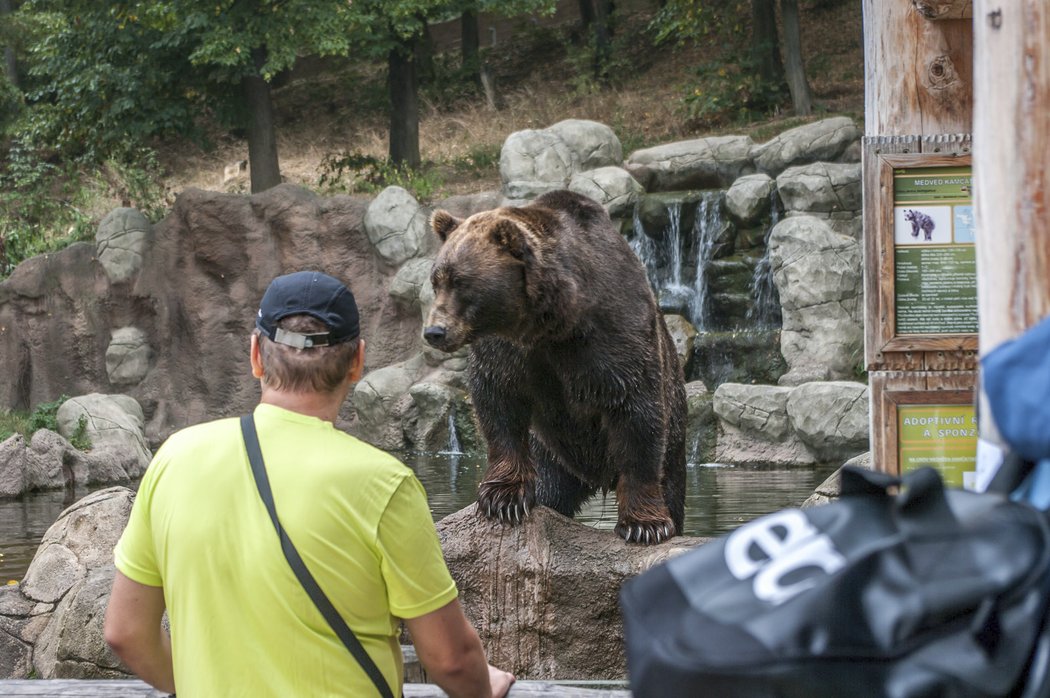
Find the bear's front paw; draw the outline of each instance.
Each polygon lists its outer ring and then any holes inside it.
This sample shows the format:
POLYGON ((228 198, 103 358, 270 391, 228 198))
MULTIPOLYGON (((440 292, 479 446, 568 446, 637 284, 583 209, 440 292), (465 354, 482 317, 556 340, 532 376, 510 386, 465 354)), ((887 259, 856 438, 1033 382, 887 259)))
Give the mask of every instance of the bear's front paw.
POLYGON ((524 518, 528 516, 531 509, 535 504, 535 483, 531 481, 518 482, 505 480, 482 481, 478 493, 478 514, 508 524, 515 525, 520 524, 524 518))
POLYGON ((631 520, 621 520, 615 528, 616 533, 628 543, 638 543, 648 545, 660 543, 669 539, 676 534, 675 526, 669 517, 661 520, 640 522, 631 520))

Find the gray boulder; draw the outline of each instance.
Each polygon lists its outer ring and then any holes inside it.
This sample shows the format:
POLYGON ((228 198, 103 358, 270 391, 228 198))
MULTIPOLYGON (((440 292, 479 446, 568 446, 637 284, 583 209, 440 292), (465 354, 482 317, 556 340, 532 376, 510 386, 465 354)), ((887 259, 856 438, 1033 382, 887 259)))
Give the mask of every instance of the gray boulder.
POLYGON ((16 497, 30 491, 106 483, 128 482, 133 476, 129 475, 126 465, 131 464, 133 471, 138 472, 138 463, 133 453, 121 455, 114 447, 83 452, 77 449, 58 433, 45 429, 38 429, 28 443, 18 433, 0 444, 0 498, 16 497))
POLYGON ((435 241, 428 225, 429 214, 406 189, 396 186, 385 188, 369 205, 363 218, 365 231, 379 258, 395 268, 407 260, 432 251, 435 241))
POLYGON ((860 359, 863 338, 861 249, 856 240, 832 231, 825 222, 810 216, 798 216, 782 220, 771 232, 769 244, 770 261, 782 308, 781 352, 790 369, 778 381, 784 385, 798 385, 804 382, 851 379, 860 359))
POLYGON ((621 167, 623 160, 623 154, 621 142, 612 129, 604 124, 589 120, 567 119, 550 126, 547 130, 561 139, 566 145, 573 157, 573 166, 576 171, 583 171, 612 166, 621 167))
POLYGON ((96 255, 110 281, 116 283, 127 281, 135 276, 141 268, 144 254, 150 243, 151 233, 151 225, 147 218, 138 210, 130 208, 116 208, 106 215, 101 222, 95 236, 96 255))
POLYGON ((743 465, 748 464, 769 464, 782 465, 816 463, 816 457, 794 433, 787 411, 787 405, 792 389, 788 387, 724 383, 716 389, 713 402, 714 412, 720 421, 715 456, 716 462, 743 465))
POLYGON ((751 137, 731 135, 703 138, 666 144, 636 151, 630 155, 625 167, 649 192, 695 189, 727 188, 739 177, 755 171, 750 154, 753 144, 751 137))
POLYGON ((422 355, 417 355, 409 360, 370 371, 355 386, 351 397, 356 416, 354 435, 383 450, 397 450, 404 447, 404 432, 402 420, 411 402, 409 390, 428 370, 422 355))
POLYGON ((748 225, 756 223, 762 218, 768 215, 771 207, 771 196, 776 189, 776 183, 769 175, 762 173, 742 176, 735 180, 726 193, 725 204, 726 210, 737 224, 748 225))
POLYGON ((60 406, 56 415, 59 433, 68 440, 77 432, 83 419, 85 434, 92 446, 92 453, 97 455, 108 454, 123 471, 126 478, 139 477, 144 471, 153 457, 143 433, 144 423, 142 408, 135 399, 126 395, 107 395, 94 393, 69 399, 60 406))
POLYGON ((837 500, 841 495, 841 483, 842 467, 851 466, 872 470, 873 466, 872 456, 870 451, 854 457, 845 462, 842 466, 829 476, 817 487, 812 495, 802 504, 801 508, 823 505, 837 500))
POLYGON ((21 584, 0 589, 0 637, 9 641, 0 641, 0 666, 3 678, 28 678, 31 672, 44 679, 69 678, 94 679, 127 677, 126 673, 104 643, 102 632, 104 612, 114 574, 112 550, 126 524, 134 496, 129 489, 117 487, 92 493, 69 507, 47 531, 21 584))
POLYGON ((643 187, 625 170, 617 166, 606 166, 574 174, 568 184, 568 189, 589 197, 603 205, 611 217, 616 218, 630 217, 637 201, 644 192, 643 187))
POLYGON ((149 371, 153 354, 147 334, 140 328, 129 326, 114 330, 105 356, 107 374, 111 383, 116 386, 124 386, 138 384, 149 371))
POLYGON ((859 239, 863 228, 862 212, 861 170, 859 164, 815 163, 808 165, 789 168, 777 177, 776 184, 787 215, 809 215, 823 218, 835 232, 859 239))
POLYGON ((504 142, 501 152, 499 168, 504 196, 512 200, 530 199, 552 190, 564 188, 577 168, 572 151, 559 135, 549 130, 524 130, 510 134, 504 142))
POLYGON ((695 340, 698 334, 696 328, 684 316, 677 314, 666 314, 664 318, 676 350, 680 364, 684 369, 692 358, 695 340))
POLYGON ((853 457, 869 449, 869 398, 867 384, 844 381, 804 383, 792 390, 787 401, 787 412, 796 434, 816 455, 821 461, 834 461, 853 457))
POLYGON ((833 117, 794 128, 784 132, 765 143, 754 147, 752 154, 756 167, 763 172, 775 176, 790 166, 820 161, 834 162, 843 158, 850 146, 858 142, 862 133, 849 117, 833 117))

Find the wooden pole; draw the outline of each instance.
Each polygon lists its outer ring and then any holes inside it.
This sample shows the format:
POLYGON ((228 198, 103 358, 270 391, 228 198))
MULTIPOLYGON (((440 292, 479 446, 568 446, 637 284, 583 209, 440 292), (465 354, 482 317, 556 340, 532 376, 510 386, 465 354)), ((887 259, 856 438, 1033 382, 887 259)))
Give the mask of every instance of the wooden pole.
POLYGON ((915 10, 928 20, 971 18, 973 14, 973 0, 912 0, 915 10))
POLYGON ((1050 119, 1050 9, 1045 0, 1014 0, 1006 4, 997 0, 976 0, 974 8, 975 91, 974 144, 975 215, 977 231, 979 346, 982 356, 1002 342, 1017 335, 1050 313, 1050 221, 1046 203, 1050 192, 1050 119))
POLYGON ((865 131, 867 136, 892 136, 970 133, 973 103, 972 84, 972 30, 969 21, 959 19, 931 22, 914 10, 911 0, 864 0, 865 70, 865 131))

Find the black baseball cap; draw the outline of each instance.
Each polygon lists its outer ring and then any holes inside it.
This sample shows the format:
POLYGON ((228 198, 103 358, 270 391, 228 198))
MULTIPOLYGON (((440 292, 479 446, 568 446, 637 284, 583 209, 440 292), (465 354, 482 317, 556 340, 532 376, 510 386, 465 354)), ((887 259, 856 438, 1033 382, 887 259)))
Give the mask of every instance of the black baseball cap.
POLYGON ((299 348, 307 348, 332 345, 356 339, 359 335, 359 313, 353 294, 342 282, 326 274, 315 271, 300 271, 275 278, 270 284, 263 297, 258 312, 256 326, 266 337, 275 342, 299 348), (277 323, 285 317, 300 314, 309 315, 319 320, 327 326, 328 332, 309 334, 301 334, 278 328, 277 323))

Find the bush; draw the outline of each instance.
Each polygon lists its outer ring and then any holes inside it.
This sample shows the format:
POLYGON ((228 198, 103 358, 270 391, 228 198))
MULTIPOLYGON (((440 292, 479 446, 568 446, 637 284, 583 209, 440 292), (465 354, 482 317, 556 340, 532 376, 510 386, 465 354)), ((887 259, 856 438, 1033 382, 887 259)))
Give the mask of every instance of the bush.
POLYGON ((359 153, 345 151, 340 154, 331 154, 325 157, 321 164, 321 174, 318 185, 327 193, 339 192, 360 193, 376 193, 389 186, 399 186, 410 192, 419 202, 425 202, 431 199, 441 183, 437 174, 424 168, 415 169, 392 163, 389 160, 359 153))

